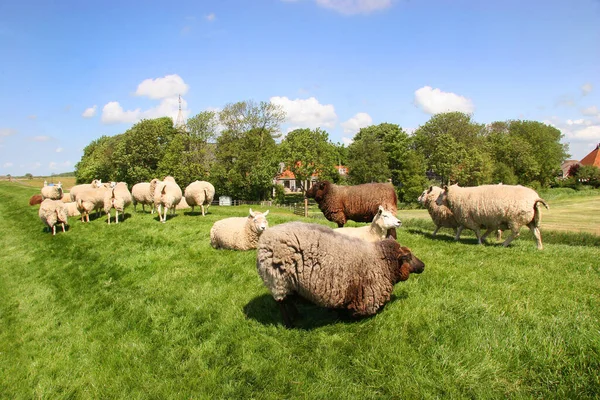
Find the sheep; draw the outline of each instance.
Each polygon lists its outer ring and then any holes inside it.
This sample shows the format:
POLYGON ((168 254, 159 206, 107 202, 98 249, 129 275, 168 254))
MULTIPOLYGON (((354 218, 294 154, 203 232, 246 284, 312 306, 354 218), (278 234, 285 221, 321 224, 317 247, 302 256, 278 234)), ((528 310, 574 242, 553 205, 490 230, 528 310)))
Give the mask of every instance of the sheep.
POLYGON ((94 179, 90 184, 84 184, 76 185, 71 188, 69 193, 70 195, 71 201, 74 202, 77 200, 77 194, 81 191, 86 190, 92 188, 99 188, 102 184, 101 180, 94 179))
POLYGON ((401 227, 401 221, 397 218, 389 211, 385 210, 382 206, 379 206, 379 210, 370 225, 355 228, 349 227, 336 228, 334 231, 348 236, 357 237, 370 242, 376 242, 385 239, 389 229, 401 227))
MULTIPOLYGON (((306 193, 306 198, 314 198, 326 218, 330 221, 337 223, 338 227, 343 227, 347 220, 352 220, 358 222, 371 222, 377 213, 379 205, 381 205, 395 216, 397 212, 397 197, 393 186, 388 183, 371 183, 352 186, 340 186, 333 184, 328 181, 322 181, 314 184, 306 193)), ((396 239, 395 229, 391 229, 388 234, 396 239)))
POLYGON ((288 307, 293 314, 295 309, 288 296, 296 294, 322 307, 347 310, 355 317, 364 317, 373 315, 389 300, 395 284, 408 279, 410 273, 421 273, 425 267, 424 263, 412 254, 409 248, 401 246, 396 240, 387 239, 377 242, 370 242, 340 234, 328 227, 322 225, 299 222, 290 222, 275 226, 264 233, 259 240, 257 254, 257 270, 265 285, 279 305, 284 323, 287 327, 292 327, 292 321, 288 313, 288 307))
POLYGON ((163 181, 157 181, 155 185, 154 194, 154 203, 157 209, 159 215, 159 219, 162 223, 166 222, 167 211, 171 209, 173 215, 175 212, 175 208, 182 198, 182 192, 172 176, 166 176, 163 181), (161 211, 164 206, 164 215, 161 215, 161 211))
POLYGON ((527 225, 535 237, 537 248, 542 251, 543 246, 539 229, 541 214, 539 208, 539 203, 543 204, 548 210, 548 204, 532 189, 517 185, 484 185, 476 187, 462 187, 456 185, 446 186, 436 201, 439 206, 446 202, 459 224, 474 231, 478 239, 478 243, 482 244, 488 234, 497 229, 511 229, 511 235, 503 242, 503 246, 507 247, 513 239, 519 236, 521 227, 527 225), (481 227, 486 227, 487 231, 481 237, 480 232, 481 227))
POLYGON ((436 201, 443 189, 437 186, 430 186, 428 190, 423 191, 417 201, 425 206, 436 227, 431 236, 435 236, 439 229, 443 227, 453 229, 455 233, 455 239, 457 242, 464 227, 459 225, 451 210, 447 206, 445 203, 438 206, 436 201))
POLYGON ((90 187, 86 189, 77 191, 76 199, 77 208, 81 214, 81 221, 85 223, 84 219, 89 223, 89 213, 94 210, 101 210, 104 206, 104 198, 106 193, 114 186, 114 182, 101 184, 98 188, 90 187))
POLYGON ((65 232, 65 223, 68 223, 67 212, 65 204, 60 200, 45 199, 41 204, 39 209, 38 214, 42 222, 51 230, 52 230, 53 236, 56 234, 56 225, 61 223, 62 227, 62 231, 65 232))
POLYGON ((70 194, 70 192, 63 192, 63 197, 62 195, 61 201, 64 203, 68 203, 72 202, 70 194))
POLYGON ((41 204, 43 200, 43 196, 40 194, 35 194, 30 198, 29 203, 30 206, 41 204))
POLYGON ((76 216, 80 216, 81 214, 77 207, 77 203, 75 202, 66 202, 68 203, 64 203, 67 210, 67 213, 69 217, 76 216))
POLYGON ((41 190, 41 192, 43 199, 60 200, 63 196, 62 184, 63 183, 59 182, 55 185, 48 185, 46 181, 44 181, 44 185, 41 190))
POLYGON ((183 195, 181 199, 181 200, 177 205, 175 208, 177 210, 189 209, 190 207, 186 201, 185 197, 183 195))
POLYGON ((211 244, 215 249, 247 250, 256 248, 260 235, 265 231, 268 226, 268 222, 266 218, 269 212, 268 209, 265 213, 257 212, 253 212, 250 207, 248 217, 233 217, 220 220, 215 222, 212 227, 210 232, 211 244))
POLYGON ((119 221, 119 211, 124 214, 124 210, 132 201, 132 197, 130 192, 125 182, 118 182, 112 189, 105 192, 104 197, 104 210, 107 214, 107 221, 110 225, 110 210, 114 207, 116 215, 115 218, 117 224, 119 221))
MULTIPOLYGON (((151 191, 151 183, 147 182, 136 183, 132 188, 131 192, 132 198, 132 202, 134 207, 134 211, 136 211, 136 207, 138 203, 142 205, 143 210, 145 213, 145 205, 151 205, 151 214, 155 213, 154 212, 154 187, 151 191)), ((159 182, 156 179, 155 182, 159 182)))
POLYGON ((205 210, 204 206, 206 205, 207 210, 213 200, 215 192, 215 188, 211 183, 204 181, 196 181, 189 184, 185 189, 184 196, 188 205, 192 206, 192 213, 194 210, 194 206, 199 205, 202 209, 202 215, 205 216, 205 210))

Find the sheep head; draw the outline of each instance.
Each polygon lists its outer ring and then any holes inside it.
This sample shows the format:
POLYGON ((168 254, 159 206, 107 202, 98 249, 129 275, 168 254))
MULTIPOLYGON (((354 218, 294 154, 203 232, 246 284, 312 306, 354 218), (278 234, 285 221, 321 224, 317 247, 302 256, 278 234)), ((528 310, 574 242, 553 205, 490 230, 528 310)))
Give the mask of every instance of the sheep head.
POLYGON ((253 212, 251 208, 249 210, 249 218, 252 218, 253 228, 256 232, 262 233, 268 226, 268 222, 266 219, 267 214, 268 216, 269 211, 268 209, 265 213, 257 212, 253 212))
POLYGON ((378 211, 373 220, 374 223, 380 227, 383 231, 387 231, 389 229, 395 228, 399 228, 402 224, 400 220, 390 211, 386 210, 380 204, 378 211))
POLYGON ((330 181, 321 181, 314 184, 306 193, 306 198, 314 198, 317 203, 321 202, 330 189, 331 185, 330 181))

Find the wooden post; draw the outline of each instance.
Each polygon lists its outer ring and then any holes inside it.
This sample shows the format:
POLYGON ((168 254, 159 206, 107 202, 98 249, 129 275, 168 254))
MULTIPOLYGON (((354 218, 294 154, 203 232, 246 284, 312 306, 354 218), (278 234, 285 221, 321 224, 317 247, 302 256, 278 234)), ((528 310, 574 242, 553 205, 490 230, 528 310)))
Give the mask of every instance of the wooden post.
POLYGON ((308 217, 308 198, 305 198, 304 201, 304 217, 308 217))

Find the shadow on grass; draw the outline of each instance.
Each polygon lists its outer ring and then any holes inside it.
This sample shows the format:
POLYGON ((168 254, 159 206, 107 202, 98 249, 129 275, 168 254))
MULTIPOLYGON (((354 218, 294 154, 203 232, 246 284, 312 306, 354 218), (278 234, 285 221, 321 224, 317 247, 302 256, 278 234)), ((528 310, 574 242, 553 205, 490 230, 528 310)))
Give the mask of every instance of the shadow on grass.
MULTIPOLYGON (((170 220, 179 216, 179 214, 171 215, 169 212, 166 217, 166 221, 164 222, 168 222, 170 220)), ((157 214, 153 219, 158 222, 160 222, 160 216, 157 214)))
MULTIPOLYGON (((202 216, 202 214, 201 210, 199 211, 191 211, 183 212, 183 215, 188 216, 202 216)), ((207 216, 212 213, 205 211, 205 216, 207 216)))
MULTIPOLYGON (((310 330, 324 326, 337 323, 352 324, 358 321, 367 320, 372 316, 360 318, 353 317, 345 310, 340 310, 330 309, 318 306, 299 296, 293 296, 292 300, 298 311, 298 315, 293 317, 294 329, 310 330)), ((246 317, 255 320, 264 325, 279 325, 283 326, 283 320, 278 305, 271 295, 264 294, 251 300, 243 309, 246 317)), ((392 294, 390 301, 388 304, 397 300, 408 298, 407 293, 403 293, 398 296, 392 294)), ((384 306, 379 312, 380 312, 386 307, 384 306)))

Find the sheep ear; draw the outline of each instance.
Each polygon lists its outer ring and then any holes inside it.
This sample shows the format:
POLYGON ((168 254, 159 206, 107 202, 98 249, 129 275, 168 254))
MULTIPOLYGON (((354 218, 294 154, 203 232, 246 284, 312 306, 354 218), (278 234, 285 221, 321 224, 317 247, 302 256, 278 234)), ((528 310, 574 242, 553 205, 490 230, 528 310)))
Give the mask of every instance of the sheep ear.
POLYGON ((448 191, 448 186, 446 185, 445 184, 443 188, 445 193, 446 192, 448 191))
POLYGON ((251 217, 255 217, 255 213, 253 212, 251 208, 249 210, 249 214, 251 217))
POLYGON ((384 210, 384 208, 380 205, 379 204, 378 211, 378 215, 381 215, 384 210))
POLYGON ((430 186, 427 192, 427 193, 431 193, 431 192, 433 188, 433 186, 430 186))
POLYGON ((263 212, 263 216, 266 217, 268 215, 269 211, 268 209, 264 214, 263 212))

